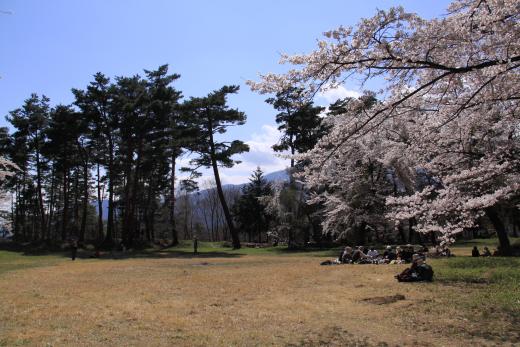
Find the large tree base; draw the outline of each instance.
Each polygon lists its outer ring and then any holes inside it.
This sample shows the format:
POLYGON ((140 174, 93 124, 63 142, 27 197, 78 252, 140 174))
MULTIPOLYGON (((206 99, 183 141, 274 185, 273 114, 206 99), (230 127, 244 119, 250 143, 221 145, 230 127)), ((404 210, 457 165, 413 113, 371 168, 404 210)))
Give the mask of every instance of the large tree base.
POLYGON ((487 216, 493 225, 495 229, 497 236, 499 240, 499 256, 512 256, 513 254, 508 235, 504 225, 501 220, 495 207, 492 206, 485 209, 486 216, 487 216))

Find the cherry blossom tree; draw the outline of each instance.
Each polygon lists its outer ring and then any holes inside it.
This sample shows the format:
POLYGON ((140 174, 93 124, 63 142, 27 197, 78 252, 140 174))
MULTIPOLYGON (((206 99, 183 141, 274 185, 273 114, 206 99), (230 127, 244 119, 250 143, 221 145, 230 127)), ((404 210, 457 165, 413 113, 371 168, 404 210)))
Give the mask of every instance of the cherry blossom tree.
POLYGON ((18 166, 9 160, 3 157, 0 157, 0 185, 3 185, 6 179, 9 177, 13 176, 17 170, 19 170, 18 166))
POLYGON ((0 156, 0 226, 4 226, 10 223, 3 216, 7 214, 9 207, 10 202, 9 199, 9 193, 6 191, 5 186, 6 180, 10 177, 14 176, 17 173, 15 172, 20 170, 18 166, 9 160, 5 158, 0 156))
POLYGON ((310 99, 319 91, 337 87, 350 78, 362 79, 362 84, 372 79, 383 83, 377 99, 385 100, 355 117, 347 117, 334 126, 329 135, 304 156, 312 163, 307 167, 304 177, 309 186, 317 186, 327 180, 347 189, 356 174, 356 158, 365 159, 369 157, 395 172, 405 188, 403 192, 388 197, 387 204, 391 211, 386 215, 396 223, 413 217, 417 220, 416 231, 442 234, 442 242, 452 242, 456 233, 474 225, 478 217, 486 214, 497 232, 503 254, 510 254, 509 242, 505 228, 500 219, 499 206, 518 196, 519 189, 520 69, 520 4, 514 0, 460 0, 452 2, 445 17, 426 20, 399 7, 378 11, 373 17, 361 20, 355 28, 343 27, 327 32, 315 51, 304 55, 282 56, 281 63, 294 65, 293 69, 282 75, 262 74, 260 82, 249 82, 252 89, 264 93, 276 93, 291 86, 304 89, 310 99), (419 170, 427 173, 431 181, 419 188, 419 170))

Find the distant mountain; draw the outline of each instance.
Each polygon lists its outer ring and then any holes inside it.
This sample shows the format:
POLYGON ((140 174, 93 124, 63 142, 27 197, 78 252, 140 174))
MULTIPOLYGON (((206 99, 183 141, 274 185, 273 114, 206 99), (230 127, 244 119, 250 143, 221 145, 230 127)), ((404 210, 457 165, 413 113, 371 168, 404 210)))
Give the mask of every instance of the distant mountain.
MULTIPOLYGON (((263 176, 266 181, 271 183, 280 182, 289 182, 290 178, 288 173, 287 170, 281 170, 266 174, 263 176)), ((248 181, 247 183, 235 184, 225 184, 223 185, 223 189, 234 187, 242 189, 241 188, 248 184, 248 181)), ((198 191, 201 192, 203 191, 198 191)))
POLYGON ((264 178, 269 182, 287 182, 291 179, 290 178, 287 170, 279 170, 281 171, 277 171, 264 175, 264 178))
MULTIPOLYGON (((275 183, 276 182, 289 182, 289 175, 287 170, 280 170, 263 175, 267 182, 275 183)), ((102 204, 103 212, 103 220, 107 220, 108 214, 108 200, 103 200, 102 204)), ((240 189, 248 183, 243 183, 241 184, 227 184, 223 185, 223 190, 229 189, 236 188, 240 189)), ((200 194, 199 196, 204 196, 208 193, 206 189, 196 192, 200 194)), ((98 207, 97 202, 91 203, 96 209, 96 213, 98 207)))

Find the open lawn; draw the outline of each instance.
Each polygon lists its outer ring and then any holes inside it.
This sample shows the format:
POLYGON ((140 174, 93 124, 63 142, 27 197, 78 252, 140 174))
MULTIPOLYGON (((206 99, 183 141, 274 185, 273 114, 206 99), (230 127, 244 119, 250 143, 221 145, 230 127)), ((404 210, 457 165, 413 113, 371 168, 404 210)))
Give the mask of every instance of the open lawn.
POLYGON ((15 252, 0 251, 0 346, 34 345, 39 346, 291 346, 441 346, 520 345, 520 259, 466 257, 470 244, 454 249, 458 257, 430 261, 435 271, 435 283, 399 283, 393 278, 405 265, 354 265, 320 266, 320 262, 335 255, 337 251, 289 252, 279 248, 230 250, 203 243, 200 256, 192 256, 187 246, 160 251, 151 251, 100 259, 79 259, 73 263, 62 254, 31 256, 15 252))

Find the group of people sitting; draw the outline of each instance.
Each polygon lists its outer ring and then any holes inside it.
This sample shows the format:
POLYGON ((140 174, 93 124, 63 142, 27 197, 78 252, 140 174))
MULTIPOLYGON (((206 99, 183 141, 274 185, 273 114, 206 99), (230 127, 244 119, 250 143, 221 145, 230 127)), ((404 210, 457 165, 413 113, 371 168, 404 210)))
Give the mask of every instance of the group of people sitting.
POLYGON ((337 259, 331 261, 329 260, 321 263, 321 265, 348 264, 400 264, 411 263, 411 266, 399 274, 394 277, 399 281, 403 282, 432 281, 433 277, 433 268, 425 262, 428 251, 428 247, 422 246, 416 250, 413 245, 409 244, 405 246, 398 246, 394 248, 391 246, 387 246, 382 254, 379 251, 372 247, 366 251, 364 246, 353 247, 347 246, 341 251, 337 259))
POLYGON ((365 246, 360 246, 353 248, 348 246, 340 253, 336 262, 342 264, 396 264, 411 263, 413 259, 413 254, 419 254, 424 260, 429 250, 425 247, 415 250, 411 244, 402 247, 398 245, 395 249, 391 246, 387 246, 381 255, 374 247, 370 248, 365 253, 365 246))

